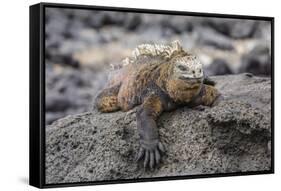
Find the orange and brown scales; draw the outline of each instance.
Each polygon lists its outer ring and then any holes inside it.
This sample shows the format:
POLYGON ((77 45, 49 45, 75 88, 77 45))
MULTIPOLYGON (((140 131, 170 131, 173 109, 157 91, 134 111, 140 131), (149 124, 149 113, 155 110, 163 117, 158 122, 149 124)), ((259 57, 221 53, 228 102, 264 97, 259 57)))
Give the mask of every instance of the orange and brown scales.
POLYGON ((156 80, 156 84, 160 87, 165 90, 165 91, 173 100, 174 101, 180 103, 187 102, 189 101, 200 92, 201 86, 201 82, 195 83, 193 81, 187 82, 189 81, 179 79, 175 79, 171 77, 173 72, 173 64, 168 62, 169 63, 163 64, 161 65, 159 69, 160 69, 159 75, 156 80))
POLYGON ((101 98, 100 103, 98 107, 99 110, 103 112, 110 112, 115 111, 119 109, 118 102, 116 96, 105 96, 101 98))
POLYGON ((161 67, 161 66, 160 62, 159 64, 149 64, 135 65, 128 70, 128 72, 123 80, 123 81, 118 94, 118 102, 122 110, 126 111, 129 110, 140 103, 143 98, 142 97, 142 92, 143 92, 147 89, 149 84, 155 81, 156 75, 155 75, 157 70, 161 67))
POLYGON ((185 81, 181 80, 169 80, 167 84, 167 91, 169 95, 175 102, 182 103, 191 101, 194 97, 198 95, 200 91, 202 86, 201 82, 195 83, 189 83, 185 81))
POLYGON ((99 111, 100 110, 102 112, 111 112, 116 111, 120 109, 117 98, 116 94, 117 95, 119 91, 120 85, 119 86, 115 86, 104 89, 103 90, 97 97, 96 100, 96 105, 99 111))
POLYGON ((201 98, 201 102, 205 104, 203 105, 210 106, 214 103, 214 99, 215 101, 216 99, 220 94, 218 90, 212 86, 208 85, 205 85, 203 90, 204 92, 200 98, 201 98))

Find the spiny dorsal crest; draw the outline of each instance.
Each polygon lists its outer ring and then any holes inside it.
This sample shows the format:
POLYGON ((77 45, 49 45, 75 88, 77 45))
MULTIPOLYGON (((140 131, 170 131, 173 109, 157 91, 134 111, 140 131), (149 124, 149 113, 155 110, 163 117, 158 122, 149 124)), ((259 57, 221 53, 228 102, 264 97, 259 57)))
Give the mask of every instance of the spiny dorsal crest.
POLYGON ((174 54, 182 51, 182 47, 179 42, 180 41, 174 41, 168 45, 158 44, 142 44, 136 47, 132 54, 133 59, 137 60, 136 59, 141 56, 159 56, 164 58, 165 59, 169 59, 174 54))
POLYGON ((136 60, 142 56, 157 57, 163 58, 163 59, 167 60, 171 59, 173 55, 177 54, 183 51, 183 49, 179 42, 180 41, 174 41, 169 44, 166 45, 162 44, 143 44, 139 45, 132 51, 132 55, 123 59, 121 64, 111 64, 111 69, 114 70, 122 68, 122 67, 130 64, 134 64, 136 60))

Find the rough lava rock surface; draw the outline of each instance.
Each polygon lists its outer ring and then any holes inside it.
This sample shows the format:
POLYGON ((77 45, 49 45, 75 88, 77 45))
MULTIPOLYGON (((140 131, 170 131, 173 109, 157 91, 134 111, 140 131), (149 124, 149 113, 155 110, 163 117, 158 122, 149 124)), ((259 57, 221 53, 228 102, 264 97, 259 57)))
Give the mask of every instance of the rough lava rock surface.
POLYGON ((213 77, 217 84, 217 88, 224 94, 224 99, 218 105, 211 108, 202 106, 191 109, 186 107, 180 108, 172 112, 166 112, 159 118, 158 125, 161 139, 165 145, 167 152, 164 156, 162 162, 154 171, 144 170, 142 164, 134 161, 139 147, 138 136, 136 126, 135 109, 128 112, 120 112, 104 114, 100 113, 96 110, 76 115, 71 115, 57 121, 46 127, 46 183, 59 183, 139 178, 186 175, 239 172, 244 171, 262 171, 271 169, 271 79, 266 77, 256 77, 249 74, 218 76, 213 77))

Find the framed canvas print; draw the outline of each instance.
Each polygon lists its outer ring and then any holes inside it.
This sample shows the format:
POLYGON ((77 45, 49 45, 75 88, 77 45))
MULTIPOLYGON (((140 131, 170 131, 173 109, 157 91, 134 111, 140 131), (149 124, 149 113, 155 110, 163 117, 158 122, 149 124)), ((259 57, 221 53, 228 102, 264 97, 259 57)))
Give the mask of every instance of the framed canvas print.
POLYGON ((202 13, 77 5, 41 3, 30 7, 30 185, 42 188, 65 186, 169 180, 178 179, 246 175, 274 173, 274 18, 269 17, 202 13))

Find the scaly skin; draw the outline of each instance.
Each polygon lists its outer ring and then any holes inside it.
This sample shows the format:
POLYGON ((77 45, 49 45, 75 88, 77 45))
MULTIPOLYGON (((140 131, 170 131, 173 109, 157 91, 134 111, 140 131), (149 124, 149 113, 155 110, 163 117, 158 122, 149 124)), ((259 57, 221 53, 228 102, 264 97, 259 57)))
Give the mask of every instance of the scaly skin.
POLYGON ((144 168, 148 167, 153 168, 160 162, 161 156, 165 151, 164 145, 160 142, 157 126, 157 120, 163 111, 170 111, 185 105, 190 107, 194 107, 200 105, 211 106, 217 101, 220 96, 218 90, 214 87, 215 83, 210 79, 203 76, 203 69, 196 57, 185 52, 177 42, 167 47, 156 47, 152 45, 145 46, 141 45, 140 48, 135 50, 133 58, 127 58, 127 63, 109 80, 108 87, 102 90, 98 95, 96 101, 96 105, 99 111, 104 112, 112 112, 120 110, 127 111, 139 105, 137 112, 137 127, 140 138, 140 149, 138 153, 137 160, 144 159, 144 168))

